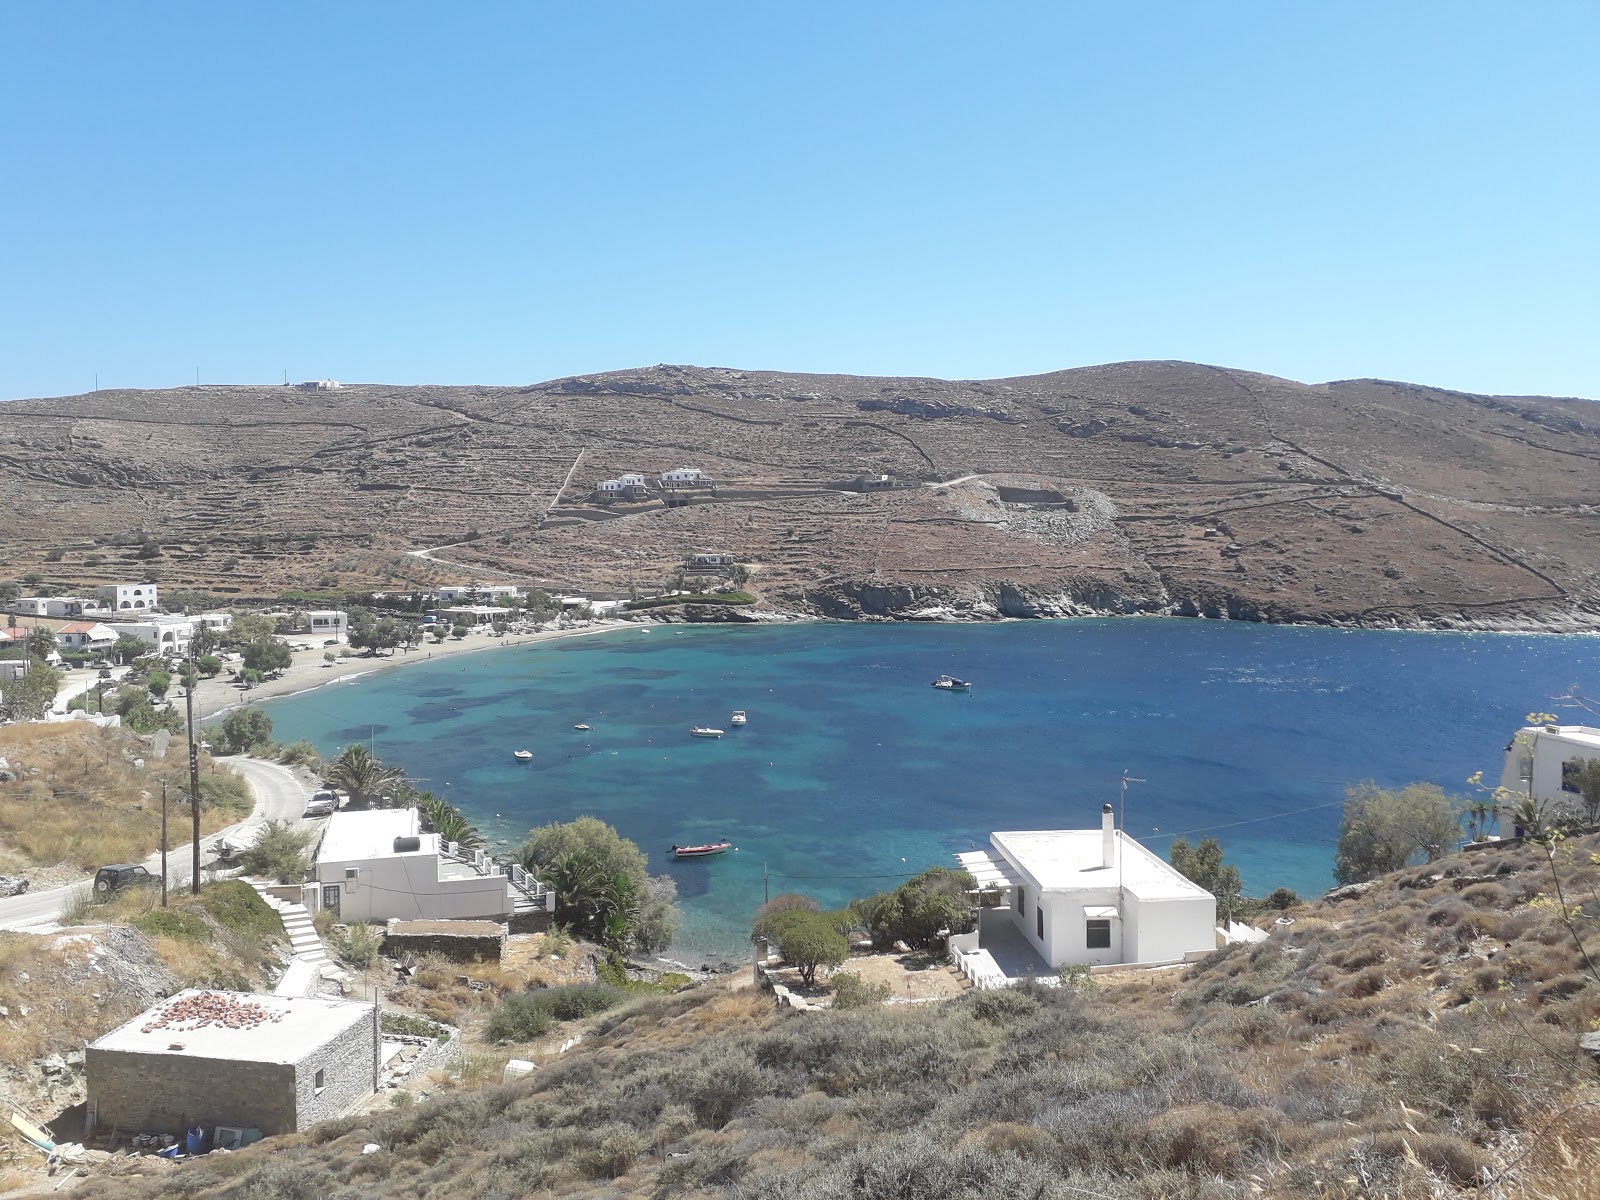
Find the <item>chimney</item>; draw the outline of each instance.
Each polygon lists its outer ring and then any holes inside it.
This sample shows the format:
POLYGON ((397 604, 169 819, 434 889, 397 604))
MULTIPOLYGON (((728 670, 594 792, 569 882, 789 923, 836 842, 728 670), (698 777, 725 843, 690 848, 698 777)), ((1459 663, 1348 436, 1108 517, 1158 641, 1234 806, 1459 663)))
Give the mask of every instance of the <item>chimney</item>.
POLYGON ((1112 804, 1106 803, 1102 808, 1103 858, 1103 867, 1110 868, 1115 865, 1115 825, 1114 810, 1112 804))

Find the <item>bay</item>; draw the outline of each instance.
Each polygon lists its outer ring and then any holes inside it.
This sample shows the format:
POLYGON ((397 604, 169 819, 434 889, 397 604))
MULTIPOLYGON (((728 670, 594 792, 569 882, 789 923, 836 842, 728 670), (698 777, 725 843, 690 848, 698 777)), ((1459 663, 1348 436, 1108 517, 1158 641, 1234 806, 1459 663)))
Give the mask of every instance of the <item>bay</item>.
POLYGON ((1328 886, 1344 785, 1366 778, 1388 787, 1426 779, 1457 793, 1476 769, 1496 780, 1505 744, 1529 711, 1548 709, 1558 692, 1600 679, 1600 637, 1351 631, 1149 618, 976 625, 844 624, 634 629, 413 664, 268 704, 278 740, 310 739, 327 756, 360 739, 463 809, 500 850, 516 844, 530 826, 591 813, 614 825, 677 881, 685 925, 671 956, 694 961, 744 957, 750 916, 765 892, 804 891, 833 906, 980 845, 997 829, 1092 827, 1128 772, 1125 829, 1164 856, 1172 836, 1217 836, 1254 895, 1282 885, 1310 895, 1328 886), (717 860, 674 862, 668 848, 728 837, 739 849, 717 860), (971 694, 946 694, 928 686, 942 672, 974 681, 971 694), (691 724, 725 728, 723 739, 690 738, 691 724), (733 708, 749 710, 747 727, 728 725, 733 708), (517 748, 534 750, 531 765, 511 759, 517 748))

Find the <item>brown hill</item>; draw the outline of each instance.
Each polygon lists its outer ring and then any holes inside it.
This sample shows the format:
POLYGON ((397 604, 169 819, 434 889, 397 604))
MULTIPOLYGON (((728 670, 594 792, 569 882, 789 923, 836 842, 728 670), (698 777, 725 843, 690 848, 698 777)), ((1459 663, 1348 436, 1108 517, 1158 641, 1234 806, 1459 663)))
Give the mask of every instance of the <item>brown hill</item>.
POLYGON ((1563 628, 1600 626, 1600 407, 1587 400, 1481 396, 1373 379, 1309 385, 1247 372, 1178 362, 1132 362, 996 381, 889 379, 664 366, 510 388, 350 386, 326 393, 275 387, 203 387, 12 402, 0 410, 0 497, 11 517, 6 539, 13 576, 36 574, 64 587, 156 571, 161 580, 249 598, 307 585, 398 586, 478 576, 605 593, 659 587, 688 551, 722 549, 749 563, 767 608, 839 616, 1022 616, 1142 611, 1341 623, 1563 628), (595 482, 631 469, 653 476, 685 464, 702 468, 722 485, 688 506, 588 503, 595 482), (910 486, 866 494, 843 489, 855 478, 887 473, 910 486))

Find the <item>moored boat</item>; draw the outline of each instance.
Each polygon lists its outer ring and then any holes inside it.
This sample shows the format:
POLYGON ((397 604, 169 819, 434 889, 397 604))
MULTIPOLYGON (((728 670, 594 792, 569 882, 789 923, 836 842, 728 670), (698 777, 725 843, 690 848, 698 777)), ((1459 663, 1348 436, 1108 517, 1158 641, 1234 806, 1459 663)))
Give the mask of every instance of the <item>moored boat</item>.
POLYGON ((719 855, 733 848, 731 841, 723 841, 692 846, 682 846, 675 844, 671 847, 674 856, 679 859, 700 858, 719 855))
POLYGON ((723 736, 724 732, 721 728, 695 726, 690 729, 691 736, 706 738, 719 738, 723 736))
POLYGON ((579 723, 574 724, 573 729, 577 731, 590 731, 592 727, 586 723, 579 723))
POLYGON ((744 726, 747 722, 747 716, 746 711, 741 709, 733 712, 730 719, 732 725, 737 726, 744 726))
POLYGON ((513 752, 514 759, 519 762, 530 762, 533 758, 533 752, 529 750, 521 749, 513 752))
POLYGON ((941 675, 931 684, 936 689, 952 691, 968 691, 971 687, 971 683, 949 675, 941 675))

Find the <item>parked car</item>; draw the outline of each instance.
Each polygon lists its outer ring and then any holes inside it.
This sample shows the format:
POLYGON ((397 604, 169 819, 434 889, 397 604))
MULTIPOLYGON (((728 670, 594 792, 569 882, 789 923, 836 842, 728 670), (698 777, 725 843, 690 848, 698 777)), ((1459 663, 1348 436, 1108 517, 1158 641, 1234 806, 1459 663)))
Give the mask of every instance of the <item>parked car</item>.
POLYGON ((95 892, 103 896, 133 886, 147 885, 157 883, 160 878, 152 874, 141 865, 133 864, 116 864, 100 867, 95 876, 93 886, 95 892))
POLYGON ((328 790, 323 790, 315 793, 305 809, 304 815, 308 817, 318 817, 331 815, 337 808, 338 800, 336 792, 328 790))
POLYGON ((108 680, 112 678, 112 670, 108 667, 101 667, 98 671, 98 678, 102 680, 108 680))
POLYGON ((16 877, 0 875, 0 897, 7 897, 21 895, 28 891, 30 884, 30 880, 24 877, 16 877))

